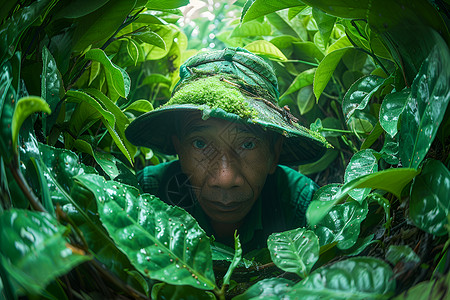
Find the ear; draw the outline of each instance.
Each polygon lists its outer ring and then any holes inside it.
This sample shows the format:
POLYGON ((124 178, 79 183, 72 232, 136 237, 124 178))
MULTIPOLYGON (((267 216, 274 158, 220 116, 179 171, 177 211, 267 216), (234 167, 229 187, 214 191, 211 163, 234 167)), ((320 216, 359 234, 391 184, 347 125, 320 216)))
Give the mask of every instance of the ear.
POLYGON ((280 137, 276 142, 273 148, 273 160, 269 170, 269 174, 273 174, 275 171, 278 164, 279 159, 283 143, 284 137, 280 137))

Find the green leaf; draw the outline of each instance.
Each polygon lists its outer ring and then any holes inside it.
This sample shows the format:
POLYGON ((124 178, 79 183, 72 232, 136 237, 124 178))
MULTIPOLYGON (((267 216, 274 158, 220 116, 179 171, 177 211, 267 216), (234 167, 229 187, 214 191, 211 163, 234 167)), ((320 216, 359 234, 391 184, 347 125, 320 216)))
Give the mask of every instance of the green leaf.
POLYGON ((297 105, 301 115, 303 115, 308 112, 313 108, 316 101, 313 92, 313 87, 314 86, 310 85, 302 88, 298 91, 297 96, 297 105))
POLYGON ((342 109, 345 116, 347 120, 352 116, 356 109, 363 110, 367 105, 372 96, 384 82, 384 79, 378 76, 374 75, 368 75, 357 80, 349 89, 346 93, 343 100, 342 105, 342 109))
MULTIPOLYGON (((44 46, 42 49, 42 55, 43 67, 41 77, 41 96, 49 105, 51 112, 56 112, 55 111, 60 100, 60 94, 63 89, 63 85, 61 75, 57 67, 56 62, 49 50, 44 46)), ((53 126, 58 114, 55 113, 49 118, 42 118, 43 124, 44 135, 46 135, 45 131, 49 129, 53 126), (50 120, 48 124, 47 122, 50 120)))
POLYGON ((351 47, 344 47, 346 48, 341 48, 327 54, 324 58, 320 63, 315 73, 314 80, 314 93, 317 99, 319 99, 322 93, 327 85, 333 74, 338 64, 343 56, 351 47))
POLYGON ((129 56, 134 63, 135 67, 137 65, 139 57, 139 51, 137 43, 133 40, 132 39, 128 39, 127 42, 127 52, 129 56))
POLYGON ((385 135, 385 139, 383 147, 380 151, 379 153, 381 154, 383 159, 388 163, 393 165, 397 165, 399 162, 398 153, 399 149, 398 140, 398 136, 393 137, 392 139, 390 135, 385 135))
MULTIPOLYGON (((66 92, 67 101, 70 102, 81 103, 85 103, 89 105, 89 109, 97 113, 104 119, 104 123, 108 123, 111 127, 115 125, 115 118, 114 114, 103 108, 101 104, 92 97, 86 93, 82 91, 76 91, 70 90, 66 92)), ((78 131, 72 131, 77 134, 78 134, 78 131)))
POLYGON ((128 96, 130 89, 130 78, 126 72, 122 69, 113 63, 111 61, 103 50, 99 49, 92 49, 85 53, 86 59, 100 62, 104 68, 107 82, 109 87, 115 90, 121 97, 125 98, 128 96))
POLYGON ((260 22, 255 20, 246 23, 242 23, 235 27, 232 32, 230 36, 230 38, 241 37, 268 36, 272 35, 272 28, 269 22, 260 22))
POLYGON ((411 187, 409 215, 416 226, 425 231, 431 234, 439 236, 446 235, 447 231, 446 227, 448 222, 447 216, 450 212, 450 172, 446 166, 441 162, 436 160, 430 160, 424 166, 422 173, 415 178, 411 187))
POLYGON ((290 94, 295 92, 304 87, 312 84, 314 80, 314 76, 316 69, 317 68, 312 68, 302 72, 298 75, 296 77, 285 92, 279 97, 282 98, 290 94))
POLYGON ((403 111, 408 100, 408 97, 410 93, 410 89, 404 89, 404 90, 386 95, 381 105, 379 117, 380 124, 387 133, 393 138, 397 134, 398 130, 398 121, 399 117, 403 111))
POLYGON ((135 111, 143 113, 149 112, 149 111, 153 110, 153 105, 147 100, 145 100, 141 99, 134 102, 127 106, 124 111, 135 111))
POLYGON ((375 126, 372 130, 369 135, 364 141, 360 148, 360 150, 362 150, 370 148, 378 139, 384 131, 379 122, 377 122, 375 126))
POLYGON ((93 153, 96 161, 105 172, 110 178, 110 179, 114 179, 119 175, 119 171, 115 163, 115 159, 113 155, 109 153, 97 151, 94 151, 93 153))
POLYGON ((83 91, 89 94, 96 98, 108 111, 114 114, 115 118, 115 125, 114 129, 116 130, 117 134, 110 131, 110 133, 119 148, 126 157, 127 157, 131 164, 134 160, 134 156, 137 150, 137 148, 133 145, 126 139, 125 132, 125 128, 130 124, 130 120, 128 118, 114 102, 100 91, 95 89, 88 88, 83 91))
POLYGON ((296 229, 279 233, 274 233, 270 235, 267 241, 268 247, 273 261, 278 267, 287 272, 293 272, 303 278, 307 276, 319 257, 319 241, 315 233, 304 228, 296 229))
POLYGON ((90 47, 102 47, 108 38, 109 39, 123 23, 134 7, 136 2, 135 0, 128 1, 116 0, 110 0, 100 8, 89 14, 77 19, 77 26, 73 35, 73 51, 81 52, 90 47))
POLYGON ((386 259, 390 262, 395 266, 398 262, 407 263, 413 262, 412 263, 416 264, 420 263, 420 259, 418 255, 408 246, 399 245, 401 246, 394 245, 390 245, 388 250, 386 254, 386 259))
POLYGON ((401 168, 395 169, 393 168, 366 175, 357 178, 347 183, 334 195, 327 201, 322 201, 319 199, 314 199, 308 207, 306 215, 309 225, 317 225, 335 204, 340 203, 345 200, 351 190, 358 188, 364 188, 381 189, 392 193, 399 198, 403 189, 419 172, 417 169, 401 168))
POLYGON ((321 36, 324 42, 324 45, 326 49, 326 47, 330 38, 336 19, 336 17, 328 15, 321 10, 317 8, 313 8, 312 12, 312 16, 313 16, 316 22, 321 36))
POLYGON ((106 181, 98 175, 81 175, 76 178, 94 194, 97 201, 99 215, 104 226, 117 245, 128 257, 136 269, 152 278, 176 285, 189 285, 201 289, 207 290, 215 288, 215 282, 214 278, 209 240, 205 233, 199 226, 193 217, 181 208, 167 205, 157 198, 148 194, 140 195, 138 189, 112 181, 106 181))
POLYGON ((371 257, 354 257, 329 265, 320 268, 311 273, 307 278, 296 284, 286 296, 295 298, 302 294, 301 300, 324 299, 388 299, 395 292, 395 280, 392 279, 394 275, 390 267, 384 262, 378 259, 371 257))
POLYGON ((278 59, 282 61, 288 60, 287 59, 283 53, 275 46, 271 43, 267 41, 263 40, 258 40, 253 42, 252 42, 244 47, 246 49, 258 55, 268 56, 270 58, 278 59))
POLYGON ((150 26, 151 30, 164 40, 165 48, 160 47, 152 44, 146 44, 148 45, 143 44, 142 46, 145 52, 145 60, 158 60, 166 56, 172 47, 174 40, 179 34, 179 28, 172 24, 164 25, 159 25, 155 24, 150 26))
POLYGON ((399 133, 399 151, 402 164, 411 168, 417 168, 420 164, 428 152, 441 122, 445 114, 450 97, 450 55, 449 50, 444 42, 435 46, 427 58, 422 65, 411 87, 411 92, 401 116, 401 129, 399 133))
POLYGON ((229 267, 226 274, 225 275, 223 281, 223 285, 229 285, 231 276, 234 270, 238 265, 240 262, 242 258, 242 250, 240 241, 236 231, 234 236, 235 244, 235 250, 233 258, 229 267))
POLYGON ((21 294, 27 293, 36 294, 40 292, 51 281, 57 277, 66 273, 79 264, 92 258, 89 256, 85 255, 83 251, 69 244, 65 238, 67 228, 62 226, 57 223, 56 219, 45 213, 34 212, 23 210, 11 209, 0 214, 0 226, 2 229, 2 234, 0 237, 0 261, 12 280, 15 287, 21 294))
POLYGON ((332 162, 336 159, 338 155, 338 151, 334 149, 327 149, 325 153, 318 161, 308 164, 306 164, 298 166, 298 169, 300 173, 307 176, 313 174, 318 173, 328 168, 332 162))
POLYGON ((157 34, 157 33, 150 30, 146 30, 148 31, 142 32, 133 33, 133 35, 138 41, 153 45, 160 48, 164 50, 168 49, 166 48, 166 44, 163 38, 157 34))
POLYGON ((368 208, 367 203, 360 204, 357 202, 353 201, 351 202, 347 202, 339 205, 335 205, 321 221, 313 229, 319 240, 321 246, 338 242, 336 246, 340 249, 348 249, 355 245, 359 236, 361 223, 365 218, 368 212, 368 208))
POLYGON ((158 10, 173 9, 181 7, 189 4, 189 0, 168 0, 164 1, 156 0, 149 0, 145 6, 149 9, 152 10, 158 10))
MULTIPOLYGON (((374 173, 378 171, 378 159, 374 156, 375 151, 371 149, 367 149, 358 152, 352 156, 352 157, 346 168, 344 176, 344 183, 347 183, 351 181, 364 175, 370 174, 374 173)), ((370 187, 365 189, 355 189, 349 192, 349 195, 354 199, 360 203, 365 199, 370 192, 370 187)))
POLYGON ((265 0, 254 0, 250 7, 245 11, 244 9, 241 18, 241 22, 244 23, 258 18, 274 12, 280 10, 291 7, 299 6, 303 6, 302 2, 298 0, 281 0, 277 1, 265 0))
POLYGON ((288 292, 289 292, 294 284, 292 281, 284 278, 270 278, 268 279, 264 279, 254 284, 242 294, 237 296, 232 299, 235 300, 239 300, 262 299, 267 299, 267 297, 277 297, 277 299, 281 299, 288 292))
POLYGON ((36 112, 45 112, 49 114, 51 113, 49 106, 42 98, 38 97, 28 96, 30 97, 24 97, 18 100, 17 104, 14 111, 11 127, 12 127, 12 141, 13 149, 17 149, 17 144, 20 128, 27 117, 36 112))

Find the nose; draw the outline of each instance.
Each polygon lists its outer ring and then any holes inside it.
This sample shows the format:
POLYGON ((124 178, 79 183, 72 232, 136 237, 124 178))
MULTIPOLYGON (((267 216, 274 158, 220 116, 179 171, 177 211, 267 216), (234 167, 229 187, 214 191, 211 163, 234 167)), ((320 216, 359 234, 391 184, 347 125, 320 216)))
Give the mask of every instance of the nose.
POLYGON ((211 162, 210 167, 208 171, 208 185, 212 187, 220 188, 225 189, 230 189, 236 187, 242 186, 244 182, 244 179, 241 173, 239 161, 232 155, 228 154, 224 154, 217 159, 211 162))

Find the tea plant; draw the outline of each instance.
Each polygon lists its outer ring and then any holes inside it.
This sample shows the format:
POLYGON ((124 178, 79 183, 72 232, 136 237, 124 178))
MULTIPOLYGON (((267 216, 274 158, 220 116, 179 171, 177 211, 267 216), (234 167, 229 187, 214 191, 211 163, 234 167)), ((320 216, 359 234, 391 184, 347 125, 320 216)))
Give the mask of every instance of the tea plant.
MULTIPOLYGON (((318 163, 297 168, 321 184, 307 212, 308 227, 272 234, 267 241, 268 248, 242 254, 239 238, 235 235, 235 250, 215 243, 183 209, 167 205, 154 196, 142 193, 133 174, 145 165, 173 159, 132 145, 125 139, 124 130, 132 119, 167 101, 181 62, 198 49, 206 37, 204 33, 197 39, 176 23, 182 14, 179 9, 189 1, 41 0, 4 2, 0 10, 0 124, 0 192, 0 295, 7 300, 21 297, 50 299, 135 298, 250 299, 268 297, 275 299, 347 299, 386 298, 407 299, 417 297, 446 298, 450 284, 448 247, 450 195, 448 102, 450 97, 450 67, 448 21, 448 4, 440 1, 393 1, 338 0, 332 2, 309 0, 258 0, 238 1, 231 7, 219 6, 220 20, 212 40, 218 45, 244 47, 270 60, 278 74, 281 94, 280 105, 288 105, 295 116, 334 145, 318 163), (238 12, 236 19, 226 19, 230 11, 238 12)), ((197 20, 200 28, 208 28, 209 21, 197 20)))

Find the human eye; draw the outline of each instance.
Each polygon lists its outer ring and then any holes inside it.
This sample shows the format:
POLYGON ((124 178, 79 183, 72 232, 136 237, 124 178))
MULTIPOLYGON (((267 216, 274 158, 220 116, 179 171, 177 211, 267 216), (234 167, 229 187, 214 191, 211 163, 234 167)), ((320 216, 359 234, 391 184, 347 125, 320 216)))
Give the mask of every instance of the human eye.
POLYGON ((200 139, 194 139, 192 143, 193 147, 200 150, 205 149, 207 145, 206 142, 200 139))
POLYGON ((256 146, 256 141, 254 140, 250 140, 243 142, 241 146, 242 149, 247 150, 251 150, 255 148, 256 146))

